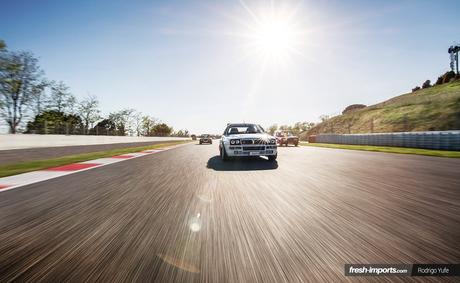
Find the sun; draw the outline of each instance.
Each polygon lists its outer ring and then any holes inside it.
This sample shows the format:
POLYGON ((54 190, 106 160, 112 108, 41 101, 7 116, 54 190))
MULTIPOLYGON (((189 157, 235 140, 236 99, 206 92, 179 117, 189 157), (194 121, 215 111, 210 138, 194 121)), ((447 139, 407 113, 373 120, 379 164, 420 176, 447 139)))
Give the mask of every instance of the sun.
POLYGON ((295 30, 293 26, 289 23, 288 19, 271 16, 272 17, 265 18, 256 23, 252 38, 252 45, 257 49, 255 50, 264 57, 274 59, 280 59, 289 55, 295 47, 296 43, 295 30))
POLYGON ((264 63, 269 63, 284 64, 288 62, 294 54, 301 54, 302 46, 306 38, 304 30, 301 28, 302 24, 298 16, 298 6, 288 6, 290 5, 279 6, 273 5, 256 9, 249 8, 244 2, 240 2, 249 15, 249 19, 245 25, 246 31, 245 33, 247 49, 251 54, 251 58, 255 55, 263 60, 264 63))

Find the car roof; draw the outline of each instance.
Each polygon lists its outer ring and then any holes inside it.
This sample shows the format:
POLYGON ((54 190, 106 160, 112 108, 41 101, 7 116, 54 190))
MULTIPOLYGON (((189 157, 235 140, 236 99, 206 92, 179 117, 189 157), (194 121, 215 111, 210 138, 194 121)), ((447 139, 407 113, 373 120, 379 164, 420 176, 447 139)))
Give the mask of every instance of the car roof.
POLYGON ((228 122, 227 127, 246 127, 254 125, 258 125, 254 123, 229 123, 228 122))

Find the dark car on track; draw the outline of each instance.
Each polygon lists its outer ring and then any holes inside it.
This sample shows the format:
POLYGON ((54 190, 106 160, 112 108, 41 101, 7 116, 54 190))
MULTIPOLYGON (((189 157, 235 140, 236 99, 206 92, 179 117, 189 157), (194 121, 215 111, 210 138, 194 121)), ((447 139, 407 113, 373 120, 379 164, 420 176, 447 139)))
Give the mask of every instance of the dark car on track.
POLYGON ((199 140, 199 144, 208 143, 208 144, 212 144, 212 137, 210 135, 204 134, 206 135, 202 135, 199 140))
POLYGON ((283 146, 283 145, 287 146, 290 144, 295 145, 293 146, 298 146, 299 142, 299 137, 292 134, 292 133, 284 131, 279 131, 274 133, 277 141, 277 143, 279 146, 283 146))

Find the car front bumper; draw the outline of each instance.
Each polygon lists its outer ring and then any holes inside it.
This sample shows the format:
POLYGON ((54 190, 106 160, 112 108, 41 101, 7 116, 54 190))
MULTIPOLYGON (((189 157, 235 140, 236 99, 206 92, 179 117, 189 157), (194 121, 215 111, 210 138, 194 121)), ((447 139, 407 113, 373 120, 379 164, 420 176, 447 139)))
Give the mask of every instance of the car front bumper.
POLYGON ((225 146, 226 150, 226 154, 231 157, 256 156, 272 156, 277 155, 277 148, 275 145, 253 146, 239 146, 227 145, 225 146))

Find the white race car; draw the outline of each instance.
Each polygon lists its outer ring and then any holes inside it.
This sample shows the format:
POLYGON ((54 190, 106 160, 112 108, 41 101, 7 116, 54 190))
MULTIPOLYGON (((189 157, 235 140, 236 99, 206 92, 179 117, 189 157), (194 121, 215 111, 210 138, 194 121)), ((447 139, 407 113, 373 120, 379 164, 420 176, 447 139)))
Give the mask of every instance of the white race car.
POLYGON ((276 138, 266 133, 260 125, 254 124, 240 123, 242 124, 228 124, 223 134, 219 145, 220 155, 222 160, 225 161, 232 157, 257 156, 267 156, 269 161, 275 161, 277 157, 277 149, 276 138))

